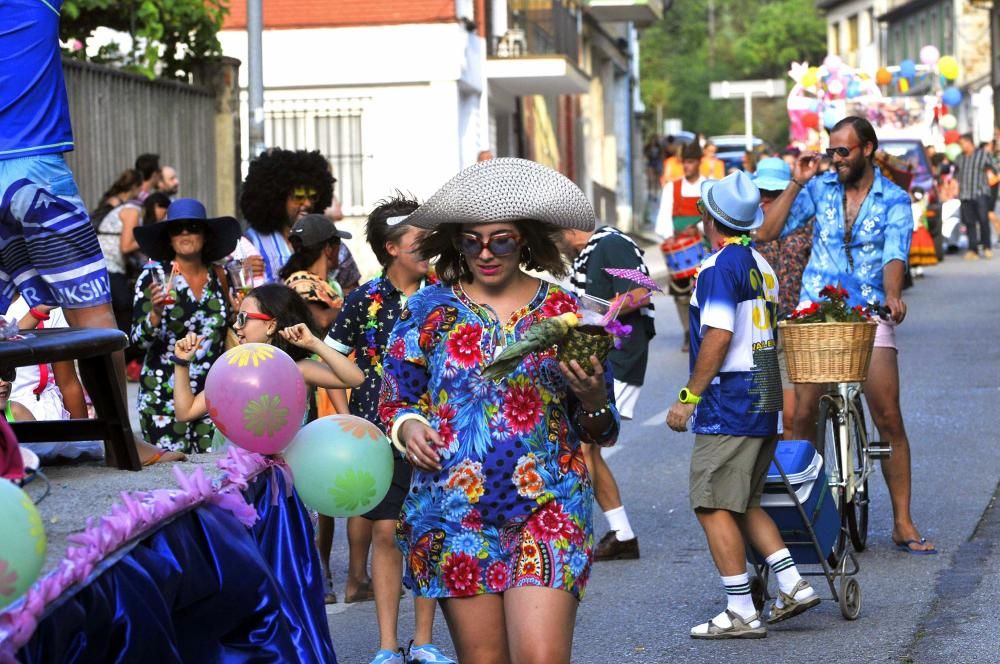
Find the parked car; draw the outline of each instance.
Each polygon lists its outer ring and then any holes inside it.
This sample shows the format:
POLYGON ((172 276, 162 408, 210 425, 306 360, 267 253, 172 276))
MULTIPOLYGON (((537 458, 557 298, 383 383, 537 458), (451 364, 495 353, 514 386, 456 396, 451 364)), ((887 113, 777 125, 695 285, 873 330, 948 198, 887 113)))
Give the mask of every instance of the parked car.
MULTIPOLYGON (((721 135, 710 137, 708 140, 717 146, 717 157, 725 163, 725 169, 727 173, 733 168, 743 170, 743 160, 746 149, 746 137, 742 135, 721 135)), ((758 155, 765 153, 770 153, 771 149, 767 142, 757 137, 752 137, 753 152, 758 155)))

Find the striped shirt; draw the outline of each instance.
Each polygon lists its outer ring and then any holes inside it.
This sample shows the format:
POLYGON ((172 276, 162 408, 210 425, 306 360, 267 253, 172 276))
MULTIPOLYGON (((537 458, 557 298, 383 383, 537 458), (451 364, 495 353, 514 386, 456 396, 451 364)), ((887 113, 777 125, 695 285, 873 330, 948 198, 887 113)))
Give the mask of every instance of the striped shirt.
POLYGON ((278 232, 267 234, 261 234, 252 228, 248 228, 245 235, 259 252, 264 259, 266 282, 272 282, 279 281, 279 272, 291 256, 292 252, 288 242, 282 233, 278 232))
POLYGON ((954 161, 957 171, 959 187, 959 200, 970 200, 989 195, 989 187, 986 175, 986 169, 996 169, 990 155, 980 148, 976 148, 969 156, 963 153, 957 156, 954 161))

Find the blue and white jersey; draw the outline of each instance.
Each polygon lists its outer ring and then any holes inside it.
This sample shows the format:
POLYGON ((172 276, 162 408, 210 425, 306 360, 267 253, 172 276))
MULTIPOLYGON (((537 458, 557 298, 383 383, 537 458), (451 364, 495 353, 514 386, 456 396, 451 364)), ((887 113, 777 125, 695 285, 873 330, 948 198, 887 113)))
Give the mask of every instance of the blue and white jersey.
POLYGON ((61 0, 3 0, 0 4, 0 160, 43 154, 61 153, 74 150, 69 108, 58 42, 61 0))
POLYGON ((782 404, 782 390, 778 365, 775 337, 778 301, 778 284, 775 272, 762 256, 752 248, 734 244, 728 245, 705 260, 699 273, 690 306, 690 367, 694 368, 707 327, 729 330, 733 334, 727 354, 718 374, 702 395, 694 415, 694 433, 763 437, 776 435, 782 404))

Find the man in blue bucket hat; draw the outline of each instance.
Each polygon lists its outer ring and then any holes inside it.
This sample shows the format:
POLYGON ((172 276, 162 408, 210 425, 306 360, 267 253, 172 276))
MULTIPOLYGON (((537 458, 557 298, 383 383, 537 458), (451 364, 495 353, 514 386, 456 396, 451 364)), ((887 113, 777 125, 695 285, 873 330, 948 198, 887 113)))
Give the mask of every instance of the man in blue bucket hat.
POLYGON ((667 423, 674 431, 685 431, 693 414, 695 439, 690 468, 689 502, 702 526, 727 595, 727 609, 710 620, 690 629, 692 639, 764 638, 768 630, 753 603, 746 566, 746 544, 752 544, 776 576, 780 590, 767 620, 772 623, 791 618, 821 601, 812 587, 800 576, 774 522, 759 503, 777 441, 778 415, 783 403, 776 354, 775 329, 778 294, 777 276, 761 255, 752 248, 750 235, 763 221, 759 191, 747 175, 740 170, 719 181, 707 180, 701 187, 702 222, 712 247, 721 247, 703 262, 690 304, 691 375, 668 412, 667 423))

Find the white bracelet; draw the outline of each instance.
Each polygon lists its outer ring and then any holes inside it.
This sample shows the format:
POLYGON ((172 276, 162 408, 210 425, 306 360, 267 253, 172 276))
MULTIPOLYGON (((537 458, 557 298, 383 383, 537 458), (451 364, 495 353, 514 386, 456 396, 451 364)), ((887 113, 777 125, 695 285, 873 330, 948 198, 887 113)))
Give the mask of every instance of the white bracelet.
POLYGON ((431 428, 430 422, 422 415, 415 413, 406 413, 395 420, 390 433, 390 438, 393 445, 404 457, 408 456, 407 448, 399 439, 398 435, 401 427, 404 423, 410 420, 417 420, 431 428))

